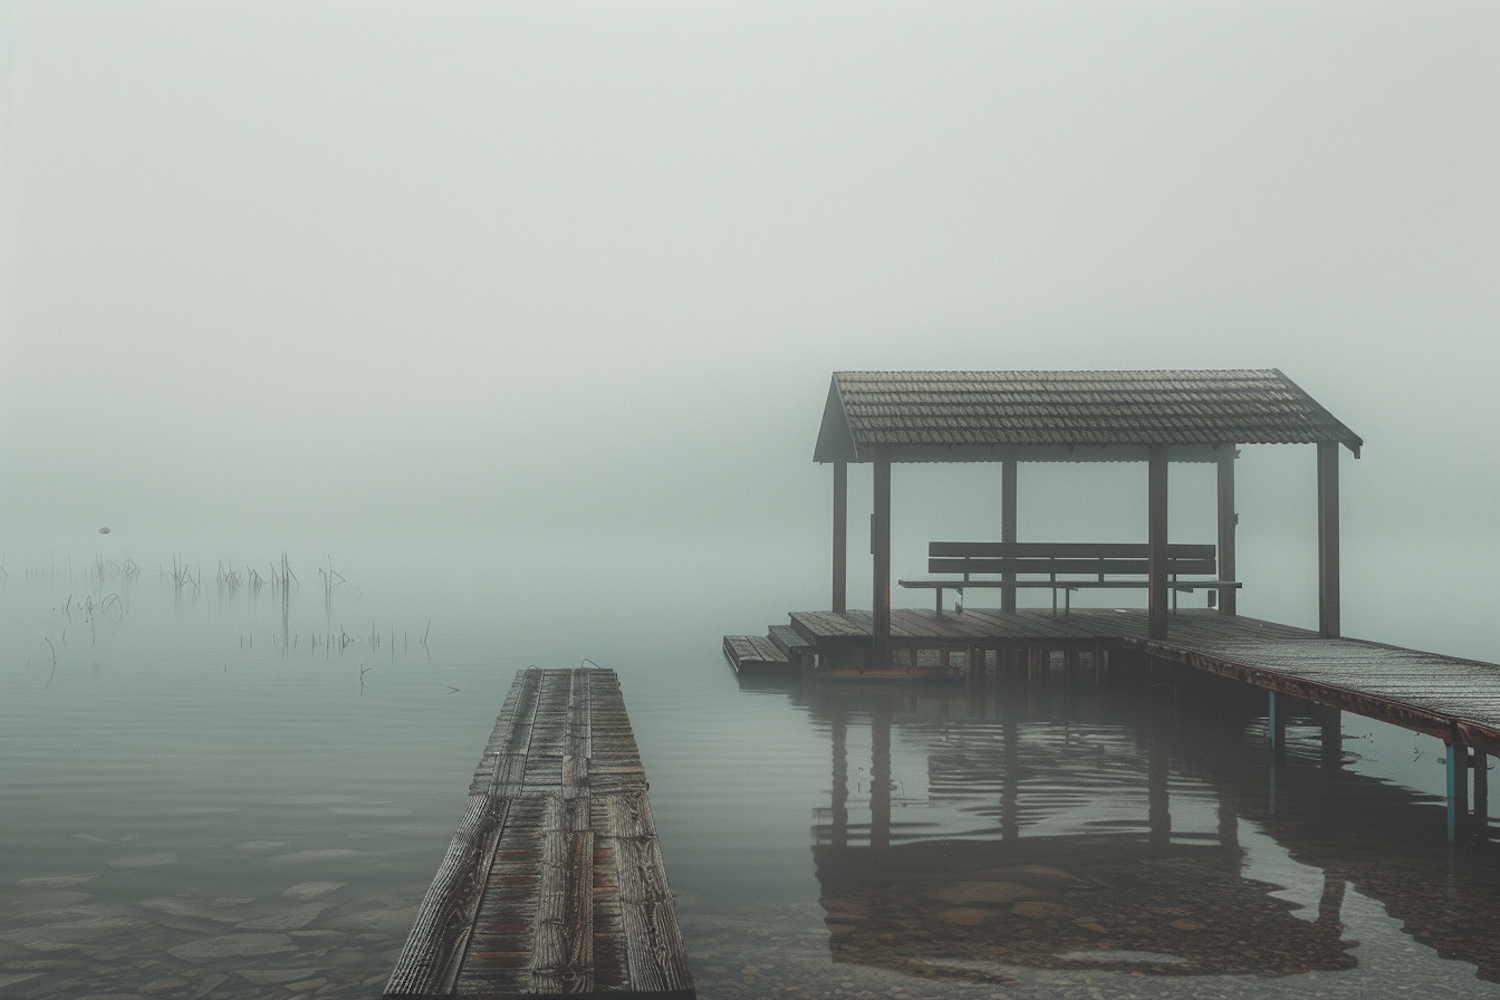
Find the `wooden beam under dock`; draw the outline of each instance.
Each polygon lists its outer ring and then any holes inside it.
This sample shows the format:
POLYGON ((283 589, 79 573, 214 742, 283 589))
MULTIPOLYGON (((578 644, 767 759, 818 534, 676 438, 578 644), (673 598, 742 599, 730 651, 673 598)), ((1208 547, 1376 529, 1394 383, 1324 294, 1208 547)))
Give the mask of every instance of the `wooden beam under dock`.
POLYGON ((549 670, 530 668, 518 673, 470 787, 469 806, 424 901, 383 995, 390 997, 466 997, 475 1000, 549 997, 696 998, 648 800, 646 779, 615 674, 603 669, 549 670))

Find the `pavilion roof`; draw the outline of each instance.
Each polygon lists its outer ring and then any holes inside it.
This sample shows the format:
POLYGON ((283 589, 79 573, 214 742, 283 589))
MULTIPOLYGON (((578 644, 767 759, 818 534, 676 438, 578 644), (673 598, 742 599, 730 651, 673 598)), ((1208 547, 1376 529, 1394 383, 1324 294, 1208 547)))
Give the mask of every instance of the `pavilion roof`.
POLYGON ((1025 461, 1129 461, 1145 459, 1149 445, 1166 445, 1173 461, 1213 461, 1223 447, 1244 444, 1342 443, 1357 457, 1363 441, 1279 370, 1014 371, 927 371, 837 372, 833 375, 814 456, 816 462, 868 462, 877 451, 898 462, 991 461, 1012 458, 1025 461))

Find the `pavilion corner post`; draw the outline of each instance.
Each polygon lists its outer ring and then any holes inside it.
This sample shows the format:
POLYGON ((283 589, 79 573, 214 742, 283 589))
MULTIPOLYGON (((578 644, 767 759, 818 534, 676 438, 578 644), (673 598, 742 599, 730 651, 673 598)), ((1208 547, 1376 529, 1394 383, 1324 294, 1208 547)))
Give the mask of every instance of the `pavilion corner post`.
MULTIPOLYGON (((1232 581, 1236 579, 1236 563, 1235 548, 1237 519, 1234 491, 1236 449, 1233 444, 1222 445, 1217 465, 1218 532, 1217 551, 1219 579, 1232 581)), ((1237 613, 1237 589, 1226 588, 1219 591, 1218 597, 1220 614, 1233 616, 1237 613)))
POLYGON ((841 614, 846 611, 847 555, 848 470, 845 462, 835 462, 834 467, 833 501, 832 576, 832 611, 841 614))
MULTIPOLYGON (((1002 465, 1001 508, 1001 541, 1005 543, 1013 543, 1017 541, 1017 460, 1007 458, 1002 465)), ((1005 611, 1016 611, 1016 590, 1012 588, 1001 588, 1001 609, 1005 611)), ((1015 572, 1001 573, 1001 581, 1014 582, 1016 577, 1015 572)))
POLYGON ((1340 444, 1336 441, 1319 441, 1317 447, 1319 606, 1319 632, 1323 638, 1337 638, 1341 636, 1340 610, 1339 474, 1338 465, 1340 444))
POLYGON ((889 458, 882 454, 873 460, 873 510, 871 522, 871 549, 873 558, 872 641, 870 664, 877 667, 891 666, 890 635, 891 617, 891 470, 889 458))
POLYGON ((1167 553, 1168 537, 1168 464, 1167 451, 1165 445, 1150 445, 1148 455, 1148 638, 1161 641, 1167 637, 1168 619, 1167 553))

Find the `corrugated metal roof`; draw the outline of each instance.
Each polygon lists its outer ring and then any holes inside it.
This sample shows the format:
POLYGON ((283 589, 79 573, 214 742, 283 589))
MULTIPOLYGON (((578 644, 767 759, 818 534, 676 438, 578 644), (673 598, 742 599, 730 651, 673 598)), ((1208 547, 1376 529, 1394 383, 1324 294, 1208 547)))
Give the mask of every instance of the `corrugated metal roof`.
POLYGON ((868 461, 874 448, 882 448, 896 461, 974 461, 1006 454, 1045 460, 1127 459, 1151 444, 1186 449, 1241 444, 1343 443, 1357 456, 1363 441, 1278 370, 1120 371, 967 371, 835 372, 814 457, 815 461, 868 461))

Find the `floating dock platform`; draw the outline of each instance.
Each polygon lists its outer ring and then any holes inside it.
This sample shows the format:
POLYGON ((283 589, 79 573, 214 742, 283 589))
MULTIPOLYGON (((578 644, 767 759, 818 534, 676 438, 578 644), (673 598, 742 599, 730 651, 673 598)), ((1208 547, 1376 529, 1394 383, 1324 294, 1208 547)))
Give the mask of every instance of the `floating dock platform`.
POLYGON ((548 670, 530 668, 517 674, 471 785, 469 805, 428 893, 384 993, 386 997, 538 998, 553 997, 668 998, 686 1000, 696 997, 647 795, 647 782, 615 673, 604 669, 548 670))

